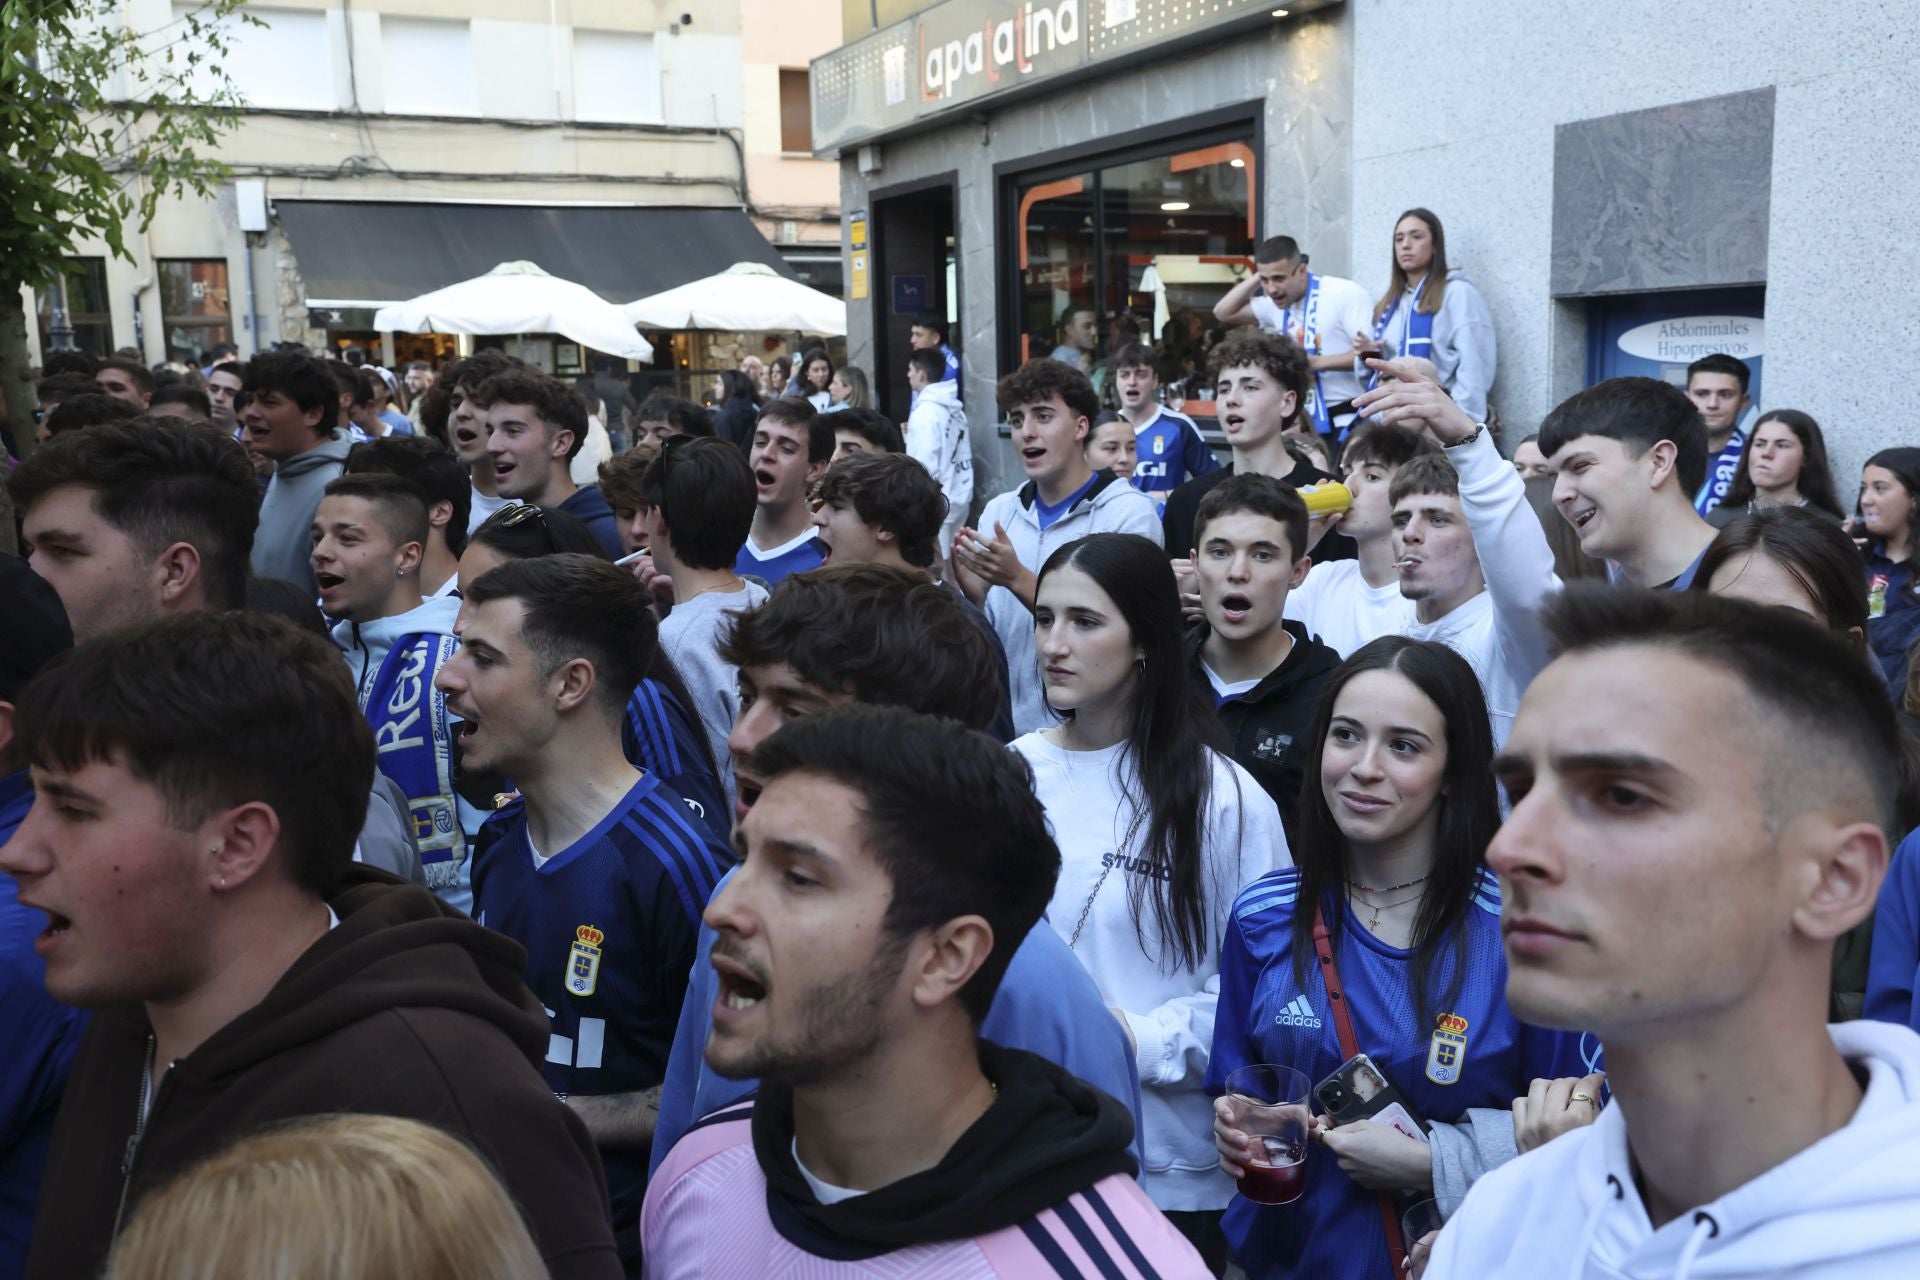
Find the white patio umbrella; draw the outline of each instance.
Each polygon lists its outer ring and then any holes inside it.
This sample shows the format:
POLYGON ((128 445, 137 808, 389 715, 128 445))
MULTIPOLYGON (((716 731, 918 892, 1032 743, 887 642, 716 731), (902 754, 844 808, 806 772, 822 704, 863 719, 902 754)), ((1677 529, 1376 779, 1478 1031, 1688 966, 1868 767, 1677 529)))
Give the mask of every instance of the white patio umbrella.
POLYGON ((430 332, 489 335, 556 333, 592 349, 627 358, 651 361, 654 350, 621 309, 580 284, 554 277, 530 261, 501 263, 486 274, 378 310, 373 324, 381 332, 430 332))
POLYGON ((846 334, 846 307, 843 301, 780 275, 762 263, 740 261, 723 272, 626 304, 621 309, 634 324, 670 330, 711 330, 745 332, 797 332, 808 335, 839 336, 846 334))

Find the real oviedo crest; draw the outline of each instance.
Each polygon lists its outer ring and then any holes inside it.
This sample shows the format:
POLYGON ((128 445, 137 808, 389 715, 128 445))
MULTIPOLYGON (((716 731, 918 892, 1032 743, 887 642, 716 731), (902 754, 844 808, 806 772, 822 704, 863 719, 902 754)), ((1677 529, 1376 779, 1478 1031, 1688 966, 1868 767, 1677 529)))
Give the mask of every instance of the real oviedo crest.
POLYGON ((1426 1072, 1428 1078, 1438 1084, 1451 1085, 1459 1081, 1467 1044, 1468 1020, 1452 1013, 1439 1016, 1431 1037, 1426 1072))
POLYGON ((591 925, 582 925, 576 929, 576 940, 572 945, 568 963, 565 985, 569 993, 581 997, 591 996, 595 990, 605 934, 591 925))

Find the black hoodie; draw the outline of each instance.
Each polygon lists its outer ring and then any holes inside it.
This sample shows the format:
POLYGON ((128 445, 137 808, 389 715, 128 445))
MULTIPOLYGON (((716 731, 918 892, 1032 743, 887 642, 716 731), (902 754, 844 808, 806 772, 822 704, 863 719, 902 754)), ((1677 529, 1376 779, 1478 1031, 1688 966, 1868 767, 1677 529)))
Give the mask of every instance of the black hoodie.
POLYGON ((196 1161, 267 1125, 337 1112, 407 1117, 437 1126, 471 1145, 498 1174, 523 1212, 554 1279, 620 1277, 600 1160, 583 1125, 548 1089, 538 1068, 547 1047, 548 1019, 521 979, 525 954, 517 943, 476 925, 425 890, 357 864, 329 903, 341 922, 300 957, 260 1004, 237 1017, 161 1077, 143 1127, 138 1115, 152 1030, 141 1005, 96 1015, 77 1056, 57 1120, 26 1274, 32 1280, 73 1280, 98 1274, 115 1237, 147 1192, 196 1161))
POLYGON ((1231 758, 1249 772, 1275 801, 1290 835, 1300 798, 1310 727, 1331 673, 1340 665, 1341 658, 1332 648, 1309 636, 1302 624, 1289 620, 1283 624, 1294 643, 1285 660, 1253 689, 1221 704, 1203 665, 1201 648, 1212 633, 1205 622, 1191 629, 1186 639, 1191 676, 1210 704, 1217 704, 1217 712, 1229 741, 1231 758))
POLYGON ((1129 1151, 1134 1127, 1126 1106, 1037 1055, 978 1041, 982 1070, 998 1088, 993 1104, 956 1142, 936 1167, 834 1205, 820 1205, 795 1160, 791 1088, 763 1083, 755 1101, 751 1121, 752 1143, 767 1184, 767 1205, 774 1227, 791 1243, 822 1258, 861 1260, 913 1245, 983 1236, 1028 1220, 1111 1175, 1135 1176, 1137 1167, 1129 1151))

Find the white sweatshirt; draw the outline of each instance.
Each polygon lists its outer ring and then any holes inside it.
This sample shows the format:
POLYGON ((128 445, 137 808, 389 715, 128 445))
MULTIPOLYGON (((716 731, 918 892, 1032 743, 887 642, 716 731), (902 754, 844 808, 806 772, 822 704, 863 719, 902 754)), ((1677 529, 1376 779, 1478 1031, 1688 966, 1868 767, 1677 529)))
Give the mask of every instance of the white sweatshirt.
POLYGON ((950 552, 952 538, 969 516, 973 492, 972 463, 967 418, 958 397, 958 383, 942 381, 930 384, 915 396, 904 431, 904 447, 906 454, 922 464, 938 483, 950 507, 942 526, 939 550, 943 556, 950 552))
POLYGON ((1869 1079, 1863 1100, 1847 1126, 1745 1185, 1654 1230, 1638 1193, 1628 1150, 1628 1118, 1615 1103, 1590 1127, 1572 1131, 1481 1178, 1439 1237, 1425 1280, 1730 1280, 1780 1276, 1803 1280, 1911 1280, 1920 1274, 1920 1034, 1892 1024, 1859 1021, 1829 1026, 1835 1045, 1846 1059, 1866 1069, 1869 1079))
POLYGON ((1414 624, 1406 633, 1414 638, 1442 642, 1465 658, 1479 677, 1489 708, 1496 751, 1505 744, 1523 693, 1547 662, 1546 636, 1538 615, 1546 596, 1561 589, 1551 550, 1537 516, 1526 499, 1524 482, 1510 463, 1500 457, 1489 434, 1482 432, 1474 442, 1445 450, 1458 473, 1461 505, 1472 533, 1487 589, 1435 622, 1414 624))
POLYGON ((1415 603, 1401 595, 1397 579, 1375 589, 1363 577, 1357 559, 1314 563, 1300 587, 1288 593, 1284 617, 1301 622, 1308 632, 1336 651, 1343 660, 1368 643, 1383 636, 1408 634, 1417 623, 1415 603))
POLYGON ((1131 903, 1146 826, 1144 818, 1130 831, 1141 791, 1132 767, 1122 765, 1123 745, 1100 751, 1066 751, 1033 732, 1011 744, 1034 768, 1036 789, 1061 852, 1061 871, 1046 920, 1073 948, 1109 1005, 1122 1011, 1135 1044, 1141 1094, 1142 1187, 1163 1211, 1217 1210, 1225 1207, 1234 1192, 1231 1180, 1220 1171, 1212 1137, 1211 1101, 1203 1087, 1212 1040, 1219 985, 1219 945, 1236 896, 1248 882, 1292 862, 1276 806, 1251 775, 1224 755, 1212 751, 1213 781, 1206 826, 1206 957, 1199 966, 1175 969, 1163 963, 1150 898, 1143 899, 1139 932, 1131 903))

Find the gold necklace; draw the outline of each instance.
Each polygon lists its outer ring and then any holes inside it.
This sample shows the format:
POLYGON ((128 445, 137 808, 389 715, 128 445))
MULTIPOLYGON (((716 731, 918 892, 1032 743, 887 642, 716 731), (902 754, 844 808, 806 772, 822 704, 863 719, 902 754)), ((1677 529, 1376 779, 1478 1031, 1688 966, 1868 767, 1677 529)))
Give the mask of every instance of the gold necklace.
POLYGON ((1381 904, 1366 902, 1360 903, 1371 908, 1372 915, 1366 926, 1370 932, 1376 932, 1380 919, 1381 911, 1387 910, 1419 900, 1424 895, 1424 891, 1396 902, 1381 904))

